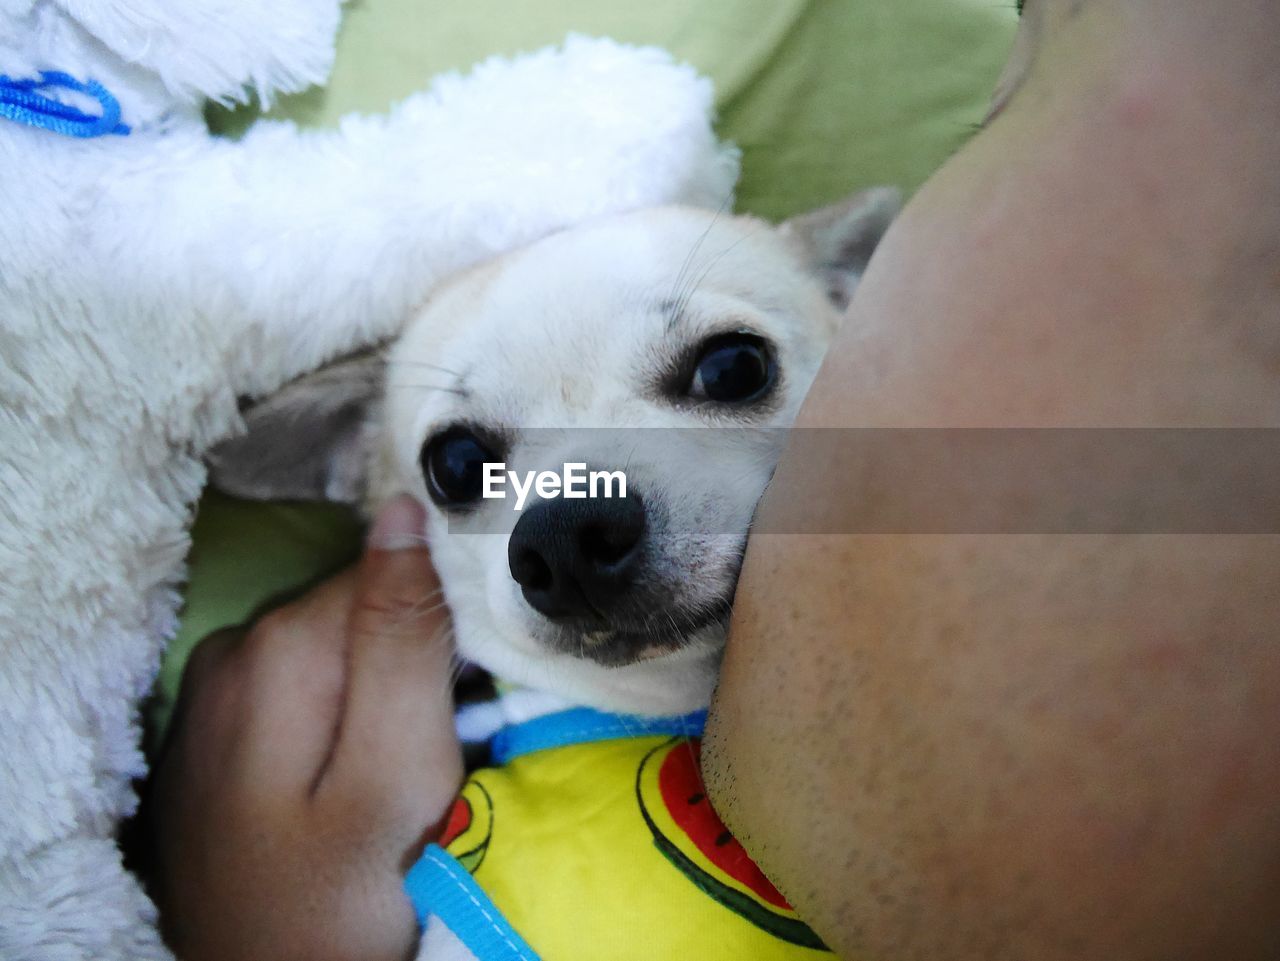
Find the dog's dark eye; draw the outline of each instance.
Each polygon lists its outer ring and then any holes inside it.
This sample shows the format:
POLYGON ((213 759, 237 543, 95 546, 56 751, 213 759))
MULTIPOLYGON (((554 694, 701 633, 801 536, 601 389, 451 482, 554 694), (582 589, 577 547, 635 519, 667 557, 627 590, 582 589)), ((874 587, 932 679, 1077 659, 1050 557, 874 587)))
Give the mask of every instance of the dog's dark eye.
POLYGON ((743 333, 718 335, 708 340, 701 346, 688 392, 690 396, 722 403, 742 403, 757 399, 771 387, 775 378, 775 364, 767 343, 760 337, 743 333))
POLYGON ((458 506, 480 499, 483 491, 484 465, 489 462, 495 463, 501 460, 471 429, 464 427, 452 427, 429 439, 423 446, 420 461, 430 496, 442 508, 458 506))

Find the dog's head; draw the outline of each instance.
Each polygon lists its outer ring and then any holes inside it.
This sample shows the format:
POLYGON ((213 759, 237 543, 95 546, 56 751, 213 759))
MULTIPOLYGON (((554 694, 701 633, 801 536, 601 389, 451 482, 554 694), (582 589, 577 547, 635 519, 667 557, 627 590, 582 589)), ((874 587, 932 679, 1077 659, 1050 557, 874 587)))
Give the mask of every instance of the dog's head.
POLYGON ((249 433, 214 454, 214 482, 233 492, 259 497, 322 497, 375 504, 403 490, 429 504, 428 537, 453 615, 460 654, 506 679, 607 709, 668 714, 705 705, 711 692, 750 518, 780 455, 781 429, 792 423, 859 274, 897 207, 897 192, 880 188, 776 228, 757 220, 686 208, 649 209, 571 229, 470 271, 439 290, 388 350, 332 365, 248 411, 249 433))

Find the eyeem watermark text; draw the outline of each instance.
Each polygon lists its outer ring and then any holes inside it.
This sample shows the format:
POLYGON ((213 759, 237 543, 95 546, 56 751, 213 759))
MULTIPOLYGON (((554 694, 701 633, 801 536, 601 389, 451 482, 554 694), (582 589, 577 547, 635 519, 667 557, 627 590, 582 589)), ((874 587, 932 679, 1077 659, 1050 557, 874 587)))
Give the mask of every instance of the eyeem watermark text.
POLYGON ((561 474, 551 471, 526 471, 521 479, 519 472, 507 470, 504 462, 487 462, 484 466, 484 480, 483 497, 487 499, 505 499, 508 480, 516 495, 515 510, 522 509, 531 490, 543 499, 565 498, 571 499, 627 497, 627 480, 624 471, 588 471, 586 463, 565 463, 561 474))

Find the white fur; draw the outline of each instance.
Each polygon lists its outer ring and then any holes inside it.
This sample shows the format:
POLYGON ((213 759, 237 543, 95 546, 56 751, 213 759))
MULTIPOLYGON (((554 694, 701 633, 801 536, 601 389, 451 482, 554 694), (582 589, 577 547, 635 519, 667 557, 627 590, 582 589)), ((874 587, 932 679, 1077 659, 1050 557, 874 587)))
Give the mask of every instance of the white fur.
POLYGON ((50 68, 102 82, 120 98, 132 135, 81 142, 0 119, 0 762, 0 958, 17 959, 164 958, 152 907, 121 864, 112 833, 136 802, 130 780, 142 774, 137 708, 174 626, 191 506, 205 480, 199 452, 239 428, 236 395, 260 394, 344 351, 389 334, 437 278, 577 220, 672 199, 718 205, 731 187, 736 164, 709 132, 709 85, 659 52, 582 39, 513 62, 490 61, 467 77, 450 76, 380 118, 349 118, 336 133, 303 133, 288 124, 261 124, 239 144, 211 139, 198 121, 201 98, 236 99, 250 86, 264 99, 320 81, 329 70, 339 9, 335 0, 112 0, 0 0, 0 74, 21 77, 50 68))

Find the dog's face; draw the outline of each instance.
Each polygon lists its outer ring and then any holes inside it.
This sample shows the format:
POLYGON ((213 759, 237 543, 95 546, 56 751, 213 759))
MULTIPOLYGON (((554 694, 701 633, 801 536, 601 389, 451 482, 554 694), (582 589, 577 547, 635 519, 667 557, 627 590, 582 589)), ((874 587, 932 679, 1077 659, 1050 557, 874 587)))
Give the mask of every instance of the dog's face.
POLYGON ((428 504, 431 551, 452 611, 460 654, 503 678, 601 708, 671 714, 705 705, 709 701, 750 518, 780 454, 781 428, 792 423, 839 319, 852 284, 897 206, 893 191, 870 191, 840 206, 782 226, 686 208, 662 208, 615 217, 558 234, 460 276, 434 295, 384 357, 335 366, 250 412, 250 435, 218 452, 214 477, 234 491, 264 495, 315 493, 275 481, 263 490, 262 456, 245 450, 269 442, 278 466, 264 473, 305 475, 332 497, 362 496, 371 505, 406 490, 428 504), (523 503, 509 480, 503 498, 485 498, 485 465, 500 462, 519 477, 581 463, 586 471, 622 472, 626 495, 569 498, 529 489, 523 503), (281 453, 284 434, 266 423, 297 424, 307 409, 323 411, 326 456, 281 453))

